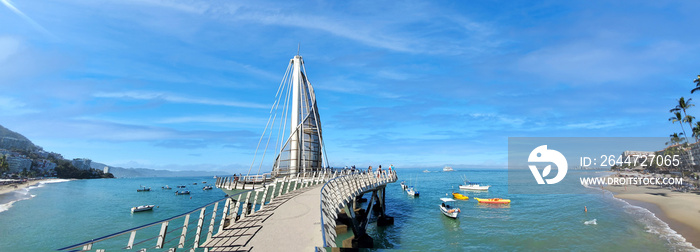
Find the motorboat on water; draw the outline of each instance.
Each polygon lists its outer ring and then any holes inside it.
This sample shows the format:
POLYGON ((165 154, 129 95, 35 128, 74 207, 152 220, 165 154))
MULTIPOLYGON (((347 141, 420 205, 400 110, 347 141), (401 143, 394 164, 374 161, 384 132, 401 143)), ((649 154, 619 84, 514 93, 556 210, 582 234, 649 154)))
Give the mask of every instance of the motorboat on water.
POLYGON ((132 213, 137 212, 148 211, 153 209, 154 205, 141 205, 143 206, 132 207, 131 210, 132 213))
POLYGON ((214 188, 211 186, 205 186, 204 185, 203 190, 211 190, 214 188))
POLYGON ((431 173, 429 172, 431 171, 427 170, 422 171, 425 173, 431 173))
POLYGON ((176 191, 175 195, 176 194, 177 195, 181 195, 190 194, 190 191, 186 190, 182 190, 184 191, 176 191))
POLYGON ((400 184, 401 187, 403 191, 407 190, 408 187, 405 183, 405 181, 402 181, 400 184))
POLYGON ((443 172, 449 172, 454 171, 452 167, 448 166, 446 166, 443 168, 443 172))
POLYGON ((475 198, 479 203, 494 204, 510 204, 511 200, 510 199, 494 198, 485 199, 477 198, 475 196, 475 198))
POLYGON ((197 185, 196 181, 194 184, 193 182, 193 185, 197 185))
POLYGON ((420 195, 419 191, 417 191, 412 187, 410 187, 405 191, 409 194, 408 195, 412 196, 417 197, 420 195))
POLYGON ((454 199, 463 200, 468 200, 469 198, 468 196, 462 195, 463 194, 453 192, 452 194, 454 199))
POLYGON ((183 185, 178 185, 177 188, 184 188, 187 186, 183 185))
POLYGON ((472 182, 471 182, 463 176, 464 184, 459 186, 460 190, 479 191, 488 191, 488 190, 490 187, 490 185, 481 185, 480 183, 472 182))
POLYGON ((150 186, 149 188, 143 187, 139 189, 137 189, 137 192, 144 192, 149 191, 151 190, 150 186))
POLYGON ((461 211, 459 208, 455 208, 449 205, 449 202, 455 202, 455 200, 454 199, 446 198, 441 198, 439 199, 443 202, 440 206, 440 209, 442 213, 446 216, 451 218, 456 219, 461 211))
POLYGON ((204 184, 208 183, 206 181, 202 181, 203 185, 204 184))
POLYGON ((162 189, 167 190, 173 189, 167 185, 166 186, 162 187, 162 189))

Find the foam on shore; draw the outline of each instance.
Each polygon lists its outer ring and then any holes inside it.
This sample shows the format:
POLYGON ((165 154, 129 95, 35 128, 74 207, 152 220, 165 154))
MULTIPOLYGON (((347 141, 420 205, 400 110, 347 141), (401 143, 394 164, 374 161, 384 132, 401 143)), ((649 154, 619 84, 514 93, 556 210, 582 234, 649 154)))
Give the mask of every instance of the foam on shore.
POLYGON ((681 235, 674 230, 665 222, 659 218, 652 212, 646 208, 634 205, 627 201, 616 197, 614 195, 611 191, 600 188, 595 186, 583 185, 584 187, 603 191, 605 196, 622 203, 622 210, 635 217, 637 221, 644 225, 646 232, 657 235, 661 238, 667 241, 668 245, 672 247, 674 251, 700 251, 700 249, 696 248, 681 235))
POLYGON ((9 210, 13 205, 16 202, 29 199, 36 197, 36 195, 29 192, 34 189, 43 187, 47 184, 57 183, 71 181, 71 179, 47 179, 49 180, 40 181, 39 183, 22 188, 19 188, 13 191, 4 194, 0 194, 0 213, 9 210))

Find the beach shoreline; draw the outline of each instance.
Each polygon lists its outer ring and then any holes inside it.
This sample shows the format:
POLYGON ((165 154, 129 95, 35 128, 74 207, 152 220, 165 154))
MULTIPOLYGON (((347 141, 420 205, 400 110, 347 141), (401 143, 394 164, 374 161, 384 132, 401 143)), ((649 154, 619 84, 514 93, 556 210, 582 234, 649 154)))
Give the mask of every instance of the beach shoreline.
POLYGON ((52 183, 56 182, 74 180, 72 179, 61 179, 52 178, 48 179, 43 179, 29 180, 29 181, 17 184, 0 185, 0 195, 4 195, 22 189, 28 188, 33 186, 37 186, 39 184, 43 182, 46 183, 52 183))
POLYGON ((676 192, 657 186, 615 186, 609 185, 604 188, 612 193, 614 197, 623 200, 631 205, 641 207, 648 210, 665 223, 684 238, 696 248, 700 247, 700 194, 695 192, 686 193, 676 192))

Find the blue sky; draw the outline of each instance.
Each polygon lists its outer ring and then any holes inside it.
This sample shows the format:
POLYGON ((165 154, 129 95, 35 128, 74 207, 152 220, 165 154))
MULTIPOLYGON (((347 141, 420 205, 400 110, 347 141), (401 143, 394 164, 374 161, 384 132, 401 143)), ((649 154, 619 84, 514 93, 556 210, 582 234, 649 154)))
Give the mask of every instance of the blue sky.
POLYGON ((23 134, 47 150, 61 153, 68 158, 85 157, 114 166, 242 172, 250 166, 255 148, 267 120, 277 87, 300 42, 310 81, 315 87, 329 160, 332 166, 393 164, 398 167, 506 166, 508 137, 576 136, 589 137, 665 137, 680 130, 668 121, 669 111, 680 96, 697 98, 689 93, 699 69, 700 46, 698 29, 700 4, 692 1, 611 1, 409 1, 400 3, 371 1, 327 1, 289 2, 168 0, 44 1, 0 0, 0 124, 23 134))

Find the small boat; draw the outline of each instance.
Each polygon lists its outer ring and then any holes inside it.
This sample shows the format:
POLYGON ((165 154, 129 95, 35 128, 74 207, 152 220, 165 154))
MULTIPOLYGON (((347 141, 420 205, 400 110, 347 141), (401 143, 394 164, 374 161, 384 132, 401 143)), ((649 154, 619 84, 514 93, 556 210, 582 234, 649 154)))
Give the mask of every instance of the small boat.
POLYGON ((431 171, 427 170, 422 171, 425 173, 429 173, 431 171))
POLYGON ((494 198, 486 199, 476 198, 475 196, 475 198, 479 203, 496 204, 510 204, 511 200, 510 199, 494 198))
POLYGON ((167 185, 163 187, 161 188, 167 190, 173 189, 167 185))
POLYGON ((206 181, 202 181, 203 185, 204 184, 208 183, 206 181))
POLYGON ((440 209, 442 213, 446 216, 451 218, 456 219, 458 215, 461 211, 459 208, 455 208, 445 203, 454 202, 455 200, 448 198, 439 198, 444 202, 440 205, 440 209))
POLYGON ((197 185, 196 181, 194 184, 193 182, 193 185, 197 185))
POLYGON ((488 190, 490 187, 490 185, 480 185, 479 183, 471 182, 463 176, 464 184, 459 186, 460 190, 480 191, 488 191, 488 190))
POLYGON ((211 186, 205 186, 204 185, 203 190, 211 190, 214 188, 211 186))
POLYGON ((419 191, 415 191, 413 187, 409 187, 411 188, 406 189, 406 192, 409 193, 407 194, 411 196, 418 197, 420 195, 419 191))
POLYGON ((149 188, 143 187, 139 189, 137 189, 137 192, 144 192, 149 191, 151 190, 150 186, 149 188))
POLYGON ((405 183, 405 181, 402 181, 400 184, 400 185, 403 191, 404 189, 404 192, 407 188, 408 187, 405 183))
POLYGON ((453 197, 454 198, 460 200, 467 200, 470 198, 467 196, 463 195, 459 193, 452 193, 453 197))
POLYGON ((190 194, 190 191, 186 190, 182 190, 184 191, 176 191, 175 195, 176 194, 177 195, 181 195, 190 194))
POLYGON ((184 188, 187 186, 183 185, 179 185, 179 186, 176 187, 178 188, 184 188))
POLYGON ((443 172, 449 172, 454 171, 452 167, 448 166, 446 166, 443 168, 443 172))
POLYGON ((153 209, 154 205, 141 205, 143 206, 132 207, 131 210, 132 213, 137 212, 148 211, 153 209))

